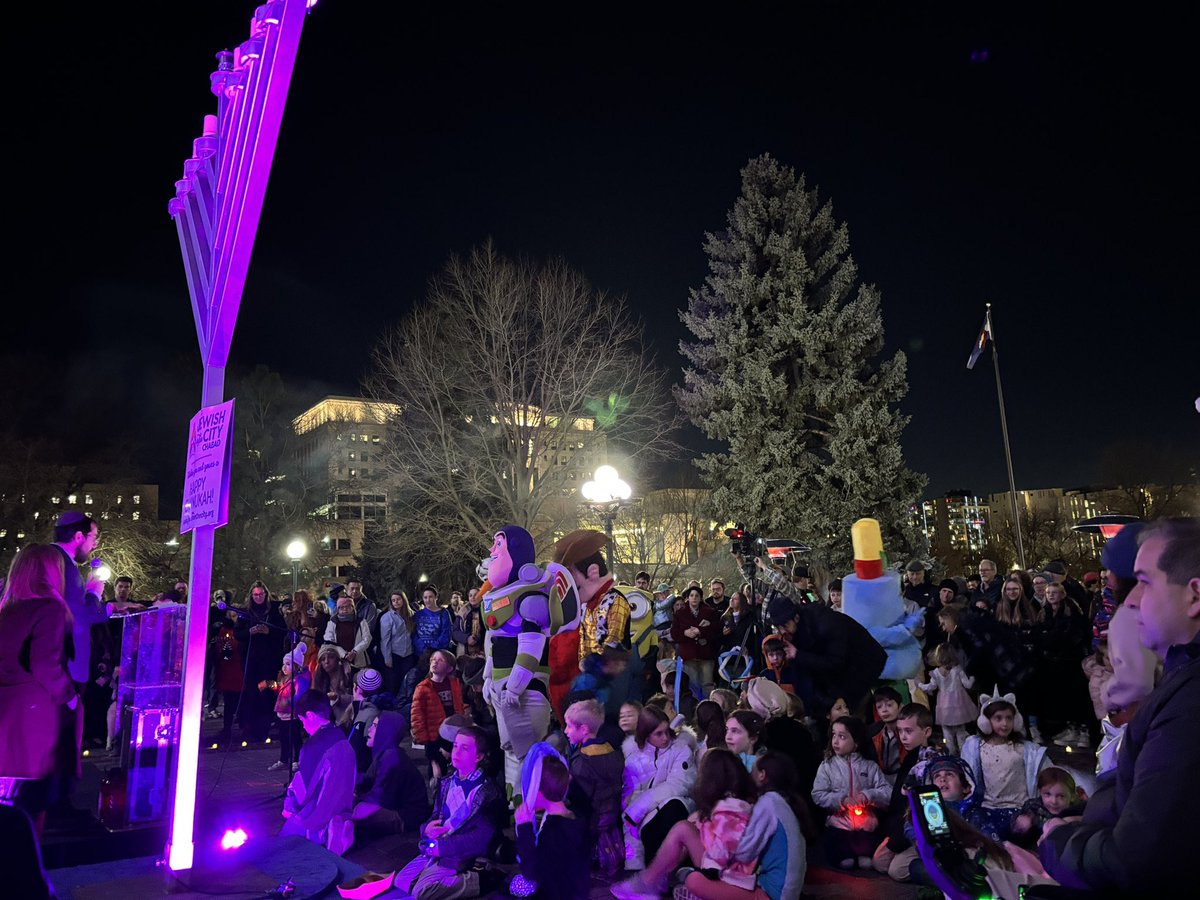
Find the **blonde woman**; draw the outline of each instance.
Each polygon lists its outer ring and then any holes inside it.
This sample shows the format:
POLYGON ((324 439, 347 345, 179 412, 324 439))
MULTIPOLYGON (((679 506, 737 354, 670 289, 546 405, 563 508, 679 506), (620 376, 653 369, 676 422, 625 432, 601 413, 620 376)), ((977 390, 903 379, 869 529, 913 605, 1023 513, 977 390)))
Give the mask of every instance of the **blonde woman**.
POLYGON ((11 563, 0 608, 0 735, 0 798, 28 812, 40 837, 46 809, 59 798, 58 793, 69 778, 80 776, 75 730, 79 700, 67 668, 72 617, 63 598, 65 578, 62 553, 53 545, 30 544, 21 550, 11 563))

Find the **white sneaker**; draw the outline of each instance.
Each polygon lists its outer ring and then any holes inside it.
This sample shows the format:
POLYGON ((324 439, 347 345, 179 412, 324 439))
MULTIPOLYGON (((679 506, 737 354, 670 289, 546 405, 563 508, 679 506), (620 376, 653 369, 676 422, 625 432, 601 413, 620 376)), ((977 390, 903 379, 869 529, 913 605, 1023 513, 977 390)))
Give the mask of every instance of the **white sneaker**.
POLYGON ((277 771, 284 768, 287 764, 283 760, 278 760, 272 764, 268 767, 268 771, 277 771))
POLYGON ((624 881, 615 883, 610 886, 611 894, 619 900, 659 900, 665 891, 666 885, 661 885, 662 889, 656 889, 656 885, 651 885, 641 872, 624 881))

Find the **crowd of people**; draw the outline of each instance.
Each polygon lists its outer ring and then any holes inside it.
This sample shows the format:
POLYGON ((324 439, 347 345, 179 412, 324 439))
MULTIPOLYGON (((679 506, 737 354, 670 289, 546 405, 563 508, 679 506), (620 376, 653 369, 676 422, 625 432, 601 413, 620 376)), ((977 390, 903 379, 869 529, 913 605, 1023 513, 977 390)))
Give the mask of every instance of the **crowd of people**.
MULTIPOLYGON (((981 560, 976 574, 933 581, 920 560, 905 567, 902 598, 924 657, 918 677, 883 682, 886 651, 842 608, 840 580, 817 589, 801 565, 786 572, 760 559, 754 577, 727 594, 722 580, 652 588, 644 571, 621 593, 601 562, 589 564, 603 608, 583 597, 577 665, 554 703, 554 722, 523 758, 520 781, 505 777, 506 744, 485 685, 487 630, 478 589, 443 596, 426 583, 416 604, 396 589, 381 610, 354 579, 318 599, 301 590, 279 602, 258 582, 239 607, 216 612, 208 663, 208 713, 223 722, 222 738, 260 741, 277 728, 282 752, 272 768, 293 768, 283 827, 341 852, 374 833, 416 832, 421 853, 397 864, 396 886, 421 898, 474 897, 502 885, 519 853, 519 876, 546 898, 585 897, 590 869, 613 879, 613 896, 723 898, 798 898, 811 852, 833 867, 869 869, 900 881, 933 884, 907 803, 913 788, 937 788, 963 846, 983 862, 998 896, 1015 896, 1018 883, 1131 893, 1164 889, 1186 876, 1186 818, 1198 797, 1187 772, 1200 762, 1200 706, 1200 519, 1129 524, 1104 547, 1103 569, 1074 580, 1062 560, 1001 576, 994 562, 981 560), (409 744, 424 753, 424 769, 406 752, 409 744)), ((103 615, 102 584, 73 585, 95 532, 74 531, 75 549, 30 546, 13 561, 0 610, 0 721, 10 739, 0 757, 0 789, 8 801, 40 816, 78 769, 78 741, 93 672, 70 665, 103 615)))

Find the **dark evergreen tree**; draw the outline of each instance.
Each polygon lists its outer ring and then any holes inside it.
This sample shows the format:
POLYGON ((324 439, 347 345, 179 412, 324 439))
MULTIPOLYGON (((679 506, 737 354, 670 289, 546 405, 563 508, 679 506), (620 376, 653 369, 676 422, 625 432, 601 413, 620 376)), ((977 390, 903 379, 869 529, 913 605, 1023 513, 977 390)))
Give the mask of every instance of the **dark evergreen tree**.
POLYGON ((907 393, 906 358, 901 351, 885 359, 879 292, 873 285, 860 285, 845 224, 835 222, 831 206, 790 169, 766 155, 750 161, 742 172, 742 191, 728 215, 728 229, 705 237, 710 272, 680 317, 695 339, 680 343, 687 365, 676 397, 695 425, 729 449, 705 455, 697 464, 711 489, 717 515, 771 536, 797 538, 813 547, 813 562, 840 576, 851 567, 850 525, 861 516, 877 517, 884 530, 885 547, 895 560, 922 548, 920 536, 911 523, 910 509, 919 499, 926 480, 905 466, 899 437, 908 420, 895 408, 907 393))

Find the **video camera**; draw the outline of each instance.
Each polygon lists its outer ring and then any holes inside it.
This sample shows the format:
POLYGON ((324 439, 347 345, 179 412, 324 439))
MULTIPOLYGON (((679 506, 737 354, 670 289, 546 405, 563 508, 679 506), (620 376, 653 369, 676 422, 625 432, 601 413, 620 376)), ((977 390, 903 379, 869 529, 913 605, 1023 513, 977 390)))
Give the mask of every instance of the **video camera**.
POLYGON ((739 523, 736 527, 724 530, 726 535, 731 541, 731 549, 734 554, 746 558, 752 562, 755 557, 765 557, 767 553, 766 539, 745 530, 739 523))
POLYGON ((725 534, 730 538, 732 553, 742 559, 742 571, 747 581, 753 582, 755 569, 754 558, 759 557, 768 557, 766 540, 760 536, 749 532, 739 523, 736 527, 725 530, 725 534))

